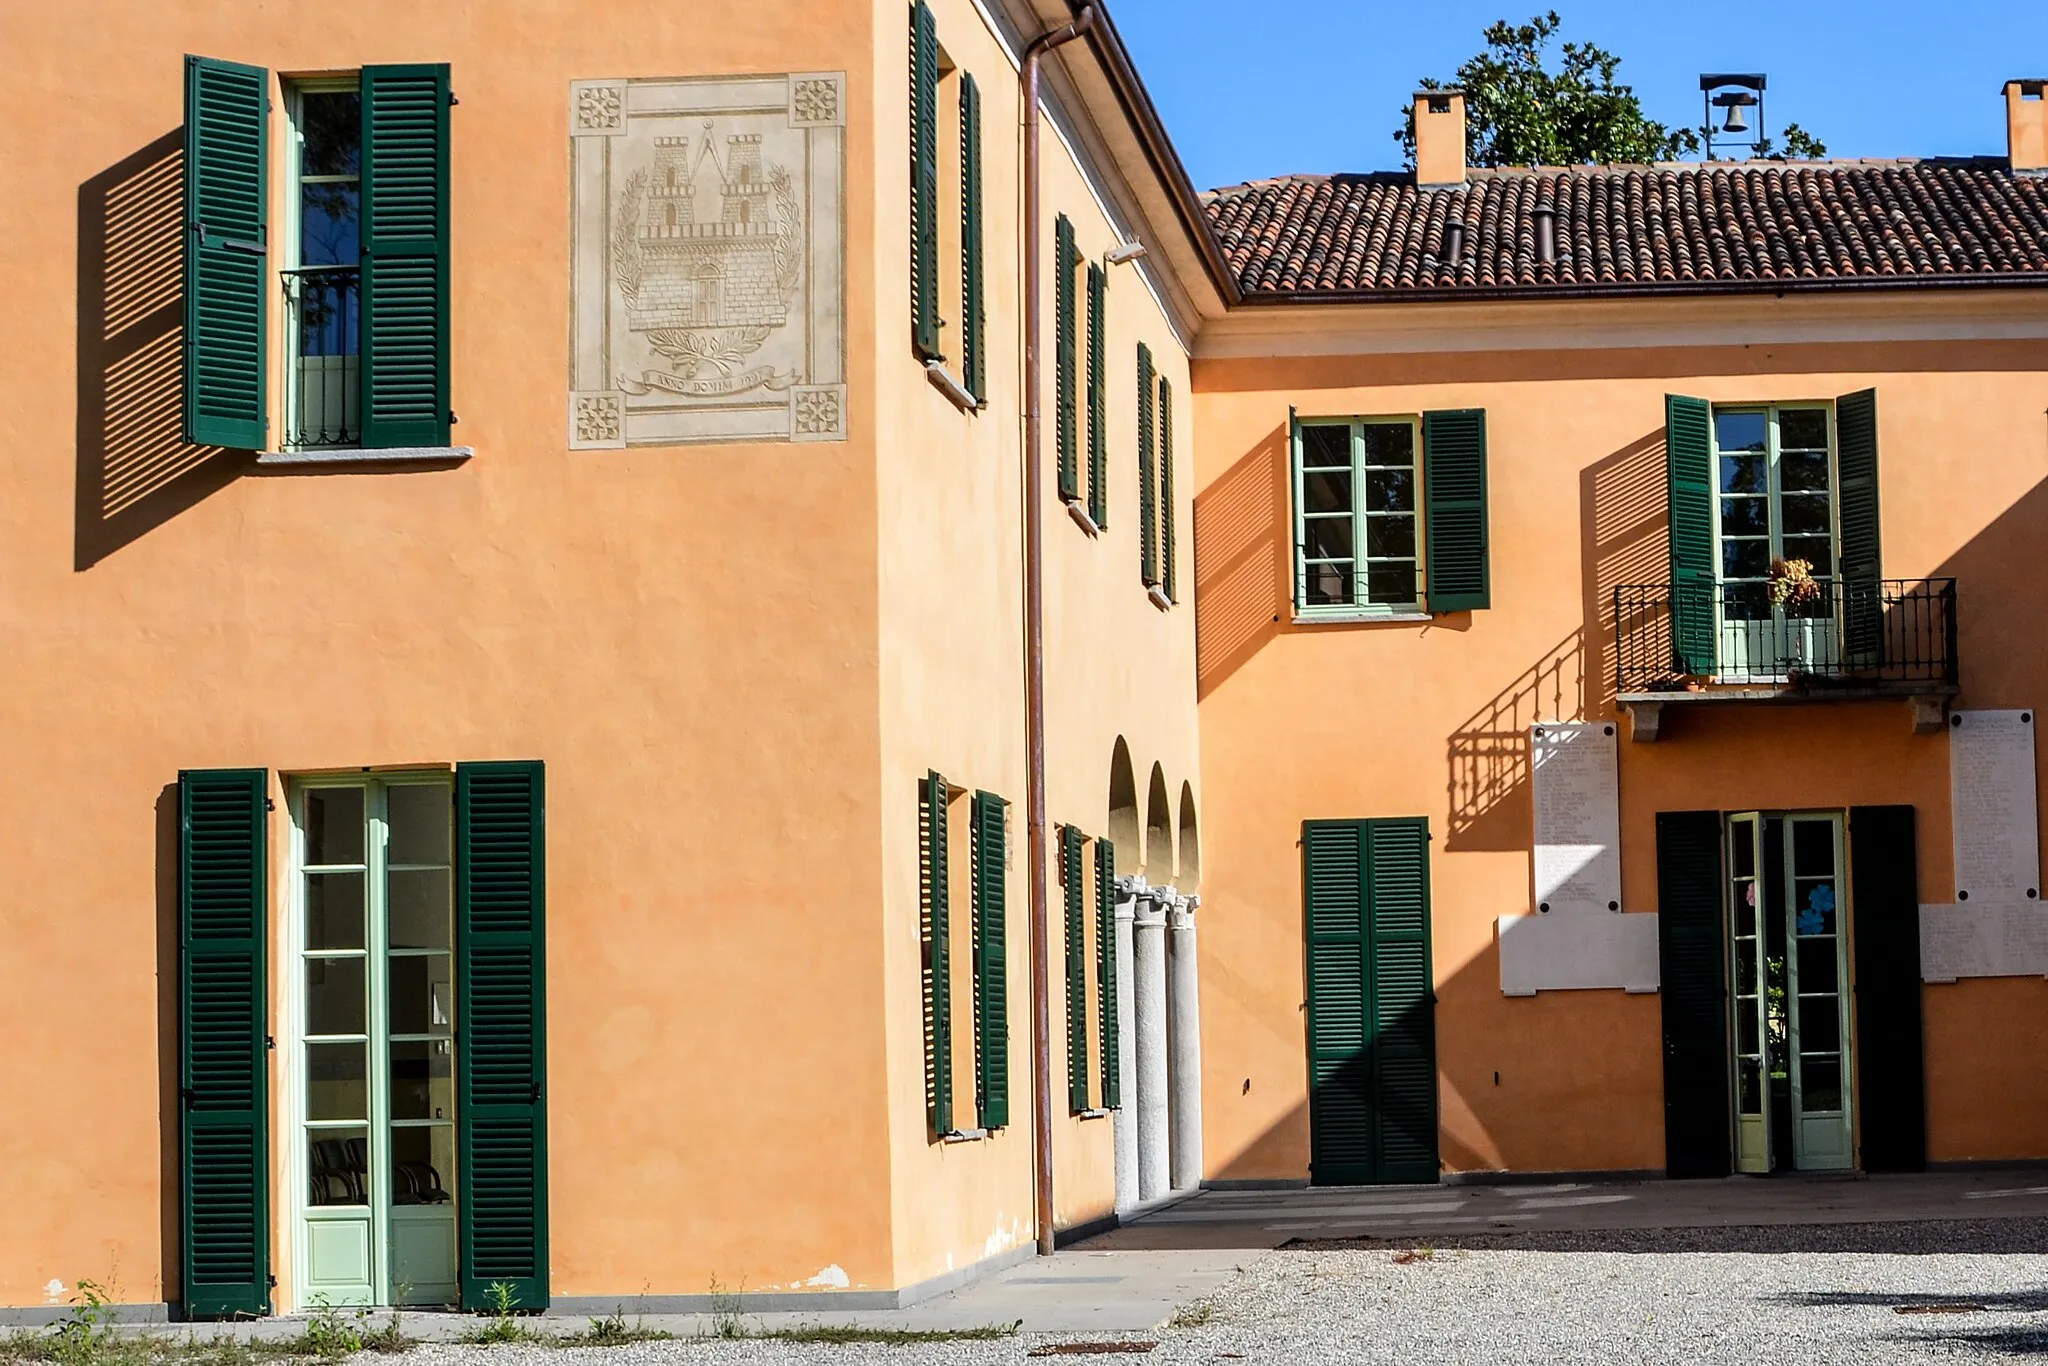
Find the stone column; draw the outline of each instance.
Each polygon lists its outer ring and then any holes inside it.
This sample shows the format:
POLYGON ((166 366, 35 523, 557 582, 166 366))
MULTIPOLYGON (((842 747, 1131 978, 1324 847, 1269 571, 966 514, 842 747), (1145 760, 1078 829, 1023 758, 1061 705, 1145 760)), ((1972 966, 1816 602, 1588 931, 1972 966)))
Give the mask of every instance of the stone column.
POLYGON ((1151 1201, 1169 1193, 1171 1189, 1168 1084, 1166 937, 1165 897, 1149 889, 1138 896, 1134 916, 1137 1132, 1140 1200, 1151 1201))
POLYGON ((1176 896, 1169 914, 1170 940, 1170 1093, 1171 1185, 1176 1191, 1197 1188, 1203 1179, 1203 1151, 1200 1023, 1195 918, 1199 897, 1176 896))
POLYGON ((1116 994, 1118 1057, 1107 1064, 1118 1067, 1120 1107, 1112 1118, 1115 1180, 1115 1208, 1120 1212, 1134 1207, 1140 1201, 1139 1150, 1135 1016, 1134 918, 1137 898, 1144 884, 1141 878, 1129 876, 1117 880, 1115 911, 1116 994))

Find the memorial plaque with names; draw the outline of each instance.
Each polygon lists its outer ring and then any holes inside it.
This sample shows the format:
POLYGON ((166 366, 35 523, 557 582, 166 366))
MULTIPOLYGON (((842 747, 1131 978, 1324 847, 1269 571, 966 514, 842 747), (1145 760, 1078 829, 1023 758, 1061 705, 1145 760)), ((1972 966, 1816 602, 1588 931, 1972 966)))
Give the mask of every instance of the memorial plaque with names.
POLYGON ((1956 711, 1950 717, 1951 798, 1957 902, 1964 903, 2037 901, 2039 896, 2039 844, 2033 714, 2032 710, 1956 711))
POLYGON ((1921 978, 1927 982, 1951 982, 1967 977, 2048 976, 2048 909, 2039 902, 2005 902, 1929 905, 1920 906, 1921 978))
POLYGON ((1547 915, 1620 912, 1621 887, 1618 788, 1617 727, 1612 721, 1587 723, 1546 722, 1531 728, 1536 910, 1547 915))

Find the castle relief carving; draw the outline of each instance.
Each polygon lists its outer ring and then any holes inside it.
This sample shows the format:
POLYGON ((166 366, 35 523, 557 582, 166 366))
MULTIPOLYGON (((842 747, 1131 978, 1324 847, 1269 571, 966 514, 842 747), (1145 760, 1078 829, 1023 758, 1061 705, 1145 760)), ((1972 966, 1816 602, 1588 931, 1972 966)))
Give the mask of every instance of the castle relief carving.
POLYGON ((844 289, 844 76, 839 72, 771 76, 575 82, 570 93, 573 194, 569 439, 575 450, 711 442, 844 440, 846 432, 844 289))

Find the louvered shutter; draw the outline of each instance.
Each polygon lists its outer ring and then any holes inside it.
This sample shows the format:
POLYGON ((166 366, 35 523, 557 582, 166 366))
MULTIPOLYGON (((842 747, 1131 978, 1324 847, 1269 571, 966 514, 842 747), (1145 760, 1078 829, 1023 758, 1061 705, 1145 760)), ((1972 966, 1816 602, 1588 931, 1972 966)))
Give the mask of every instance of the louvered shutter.
POLYGON ((934 770, 927 775, 921 789, 921 846, 920 871, 925 919, 925 949, 927 1102, 932 1132, 935 1138, 953 1132, 953 1086, 948 843, 947 814, 949 791, 945 778, 934 770))
POLYGON ((450 427, 449 334, 449 67, 442 65, 365 66, 361 74, 361 381, 362 446, 369 449, 446 446, 450 427))
POLYGON ((1091 519, 1099 529, 1107 529, 1107 450, 1106 273, 1100 264, 1091 262, 1087 271, 1088 302, 1088 503, 1091 519))
POLYGON ((184 1310, 191 1318, 270 1314, 267 1071, 267 772, 260 769, 187 771, 179 774, 179 956, 181 1141, 180 1266, 184 1310))
POLYGON ((1429 835, 1422 817, 1373 820, 1366 824, 1371 983, 1372 1057, 1376 1097, 1375 1132, 1376 1180, 1383 1182, 1436 1182, 1439 1176, 1433 986, 1429 926, 1429 835))
POLYGON ((1852 807, 1849 822, 1855 987, 1856 1103, 1860 1113, 1861 1168, 1869 1172, 1925 1170, 1926 1162, 1925 1085, 1914 808, 1907 806, 1852 807))
POLYGON ((1726 1036, 1725 929, 1723 919, 1722 819, 1718 811, 1658 812, 1656 823, 1666 1159, 1667 1177, 1721 1177, 1731 1173, 1730 1055, 1726 1036))
POLYGON ((1851 663, 1866 666, 1880 662, 1883 622, 1876 390, 1868 389, 1840 397, 1836 403, 1840 523, 1840 579, 1844 604, 1845 651, 1851 663))
POLYGON ((1141 581, 1148 587, 1158 583, 1157 511, 1155 485, 1155 372, 1149 346, 1140 342, 1137 352, 1137 396, 1138 464, 1141 570, 1141 581))
POLYGON ((938 245, 937 91, 939 80, 939 60, 934 17, 925 0, 917 0, 911 11, 911 256, 913 344, 921 356, 935 359, 940 353, 937 295, 938 245))
POLYGON ((462 1308, 477 1311, 491 1306, 493 1284, 507 1284, 520 1310, 543 1310, 550 1299, 546 1099, 545 842, 544 769, 539 761, 464 763, 456 769, 457 1108, 459 1164, 459 1277, 462 1308))
POLYGON ((1169 381, 1161 377, 1158 387, 1159 495, 1160 510, 1161 587, 1169 602, 1177 602, 1176 575, 1177 538, 1176 533, 1176 504, 1174 486, 1173 422, 1172 388, 1169 381))
POLYGON ((1064 897, 1066 1013, 1070 1111, 1077 1113, 1089 1109, 1086 928, 1087 924, 1086 872, 1083 833, 1070 825, 1061 828, 1061 863, 1064 897))
POLYGON ((1484 409, 1424 412, 1422 429, 1426 524, 1427 606, 1434 613, 1480 610, 1490 606, 1486 425, 1484 409))
POLYGON ((963 297, 962 378, 965 387, 978 401, 987 402, 986 362, 986 326, 984 292, 983 179, 981 137, 981 99, 972 74, 962 74, 961 85, 963 297))
POLYGON ((1069 502, 1079 498, 1076 390, 1077 343, 1074 288, 1074 272, 1078 263, 1072 225, 1063 213, 1055 223, 1055 427, 1059 497, 1069 502))
POLYGON ((993 793, 976 791, 973 804, 973 867, 975 910, 975 1001, 978 1123, 983 1130, 996 1130, 1009 1124, 1007 993, 1006 869, 1007 803, 993 793))
POLYGON ((266 69, 188 55, 185 60, 183 292, 184 326, 183 427, 186 442, 260 451, 267 438, 266 397, 267 313, 270 285, 267 252, 267 148, 268 74, 266 69))
POLYGON ((1118 969, 1116 924, 1115 855, 1113 841, 1099 838, 1095 844, 1094 870, 1098 945, 1097 979, 1102 1108, 1120 1109, 1120 1024, 1118 1012, 1118 969))
POLYGON ((1365 923, 1366 888, 1361 826, 1351 822, 1307 822, 1303 833, 1311 1181, 1317 1184, 1366 1184, 1374 1180, 1372 1070, 1367 1026, 1368 944, 1365 923))
POLYGON ((1688 674, 1711 675, 1717 670, 1716 619, 1715 502, 1710 405, 1704 400, 1667 394, 1667 490, 1672 615, 1671 628, 1675 667, 1688 674))

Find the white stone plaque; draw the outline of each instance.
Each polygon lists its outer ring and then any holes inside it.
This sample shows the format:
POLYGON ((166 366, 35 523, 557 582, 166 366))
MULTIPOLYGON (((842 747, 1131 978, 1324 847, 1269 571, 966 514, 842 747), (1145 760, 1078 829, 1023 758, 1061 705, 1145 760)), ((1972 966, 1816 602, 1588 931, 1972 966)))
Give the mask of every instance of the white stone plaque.
POLYGON ((844 441, 847 431, 845 312, 845 76, 833 71, 771 75, 583 80, 569 87, 572 199, 569 444, 573 450, 710 442, 844 441))
POLYGON ((1543 990, 1619 988, 1634 994, 1659 990, 1658 916, 1650 913, 1558 916, 1552 915, 1501 916, 1497 922, 1502 993, 1511 996, 1529 996, 1543 990))
POLYGON ((1920 906, 1921 980, 1928 982, 1951 982, 1967 977, 2048 976, 2048 908, 2037 902, 1979 902, 1920 906))
POLYGON ((1973 905, 1984 902, 2037 902, 2040 894, 2039 845, 2033 712, 2029 710, 1955 711, 1950 718, 1951 801, 1957 902, 1973 905))
POLYGON ((1610 721, 1587 723, 1544 722, 1531 728, 1535 896, 1537 913, 1550 916, 1620 911, 1621 884, 1616 723, 1610 721))

